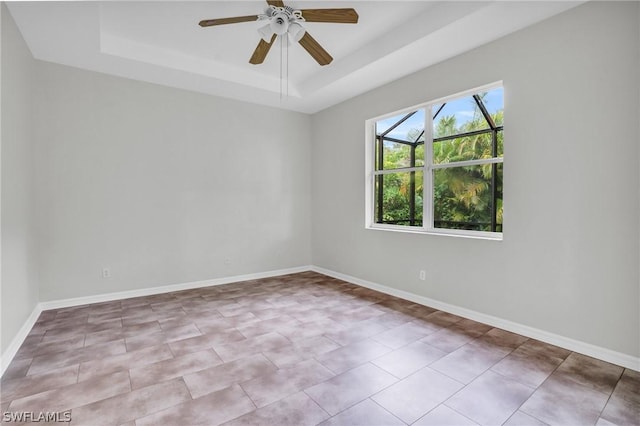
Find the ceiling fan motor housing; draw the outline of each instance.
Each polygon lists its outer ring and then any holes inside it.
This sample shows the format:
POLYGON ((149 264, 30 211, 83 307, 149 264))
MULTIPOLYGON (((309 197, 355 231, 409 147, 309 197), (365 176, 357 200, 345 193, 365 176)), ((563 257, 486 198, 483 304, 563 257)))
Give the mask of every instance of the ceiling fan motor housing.
POLYGON ((258 20, 268 20, 269 24, 263 27, 258 30, 264 40, 269 42, 273 34, 280 36, 289 33, 292 39, 297 42, 304 35, 305 31, 300 22, 305 21, 301 11, 296 10, 289 6, 281 7, 271 5, 266 9, 264 14, 258 16, 258 20))
POLYGON ((284 13, 278 13, 271 17, 270 27, 274 33, 278 35, 282 35, 286 33, 289 27, 289 17, 284 13))

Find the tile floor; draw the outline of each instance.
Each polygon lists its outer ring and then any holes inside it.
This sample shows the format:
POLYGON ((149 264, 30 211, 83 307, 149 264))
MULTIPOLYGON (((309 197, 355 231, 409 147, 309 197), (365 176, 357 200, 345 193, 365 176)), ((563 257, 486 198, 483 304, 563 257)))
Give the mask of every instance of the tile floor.
POLYGON ((71 425, 366 425, 627 425, 640 424, 640 373, 440 311, 389 296, 311 272, 287 276, 55 310, 44 311, 1 380, 1 412, 71 412, 71 425))

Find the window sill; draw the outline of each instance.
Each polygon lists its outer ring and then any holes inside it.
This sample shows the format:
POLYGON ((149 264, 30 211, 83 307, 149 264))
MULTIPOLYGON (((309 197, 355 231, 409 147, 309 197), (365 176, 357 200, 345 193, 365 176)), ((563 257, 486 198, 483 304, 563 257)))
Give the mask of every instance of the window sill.
POLYGON ((503 233, 498 233, 475 231, 462 231, 458 232, 450 230, 433 230, 415 227, 412 228, 407 226, 386 226, 368 225, 365 229, 380 231, 385 231, 428 235, 452 237, 460 238, 475 239, 495 241, 503 241, 503 233))

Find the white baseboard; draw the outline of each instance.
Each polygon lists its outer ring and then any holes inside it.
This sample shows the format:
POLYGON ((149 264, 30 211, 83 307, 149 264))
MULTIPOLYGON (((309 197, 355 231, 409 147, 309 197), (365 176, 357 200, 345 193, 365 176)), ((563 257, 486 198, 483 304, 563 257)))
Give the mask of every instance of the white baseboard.
POLYGON ((0 358, 0 376, 2 376, 26 338, 35 324, 42 311, 40 304, 37 304, 34 308, 32 312, 18 332, 0 358))
POLYGON ((640 358, 559 335, 482 313, 453 305, 383 285, 312 265, 311 270, 332 277, 420 304, 483 323, 570 350, 627 368, 640 372, 640 358))
POLYGON ((303 272, 310 270, 384 293, 483 323, 545 342, 640 372, 640 358, 625 354, 517 323, 432 299, 316 266, 302 266, 292 268, 192 282, 120 292, 38 303, 24 324, 0 358, 0 375, 3 374, 34 325, 41 312, 45 310, 61 308, 164 293, 226 284, 303 272))
POLYGON ((152 295, 184 290, 214 286, 228 284, 238 282, 279 276, 307 271, 311 270, 311 265, 291 268, 227 277, 198 281, 147 288, 82 297, 43 302, 40 303, 42 310, 56 309, 87 304, 104 302, 122 299, 152 295))

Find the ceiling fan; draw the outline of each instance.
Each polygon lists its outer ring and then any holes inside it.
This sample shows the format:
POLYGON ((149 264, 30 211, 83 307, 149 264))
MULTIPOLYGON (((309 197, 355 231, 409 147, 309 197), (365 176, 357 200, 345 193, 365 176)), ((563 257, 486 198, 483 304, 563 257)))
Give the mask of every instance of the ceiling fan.
POLYGON ((284 5, 283 0, 266 0, 269 5, 264 14, 204 20, 199 22, 200 27, 206 27, 252 21, 264 21, 268 24, 257 30, 262 37, 249 61, 252 64, 259 64, 263 63, 271 47, 278 36, 288 35, 292 40, 297 42, 321 65, 326 65, 332 62, 333 58, 306 30, 300 23, 306 22, 349 23, 354 24, 358 22, 358 15, 353 8, 329 9, 306 9, 298 10, 284 5))

